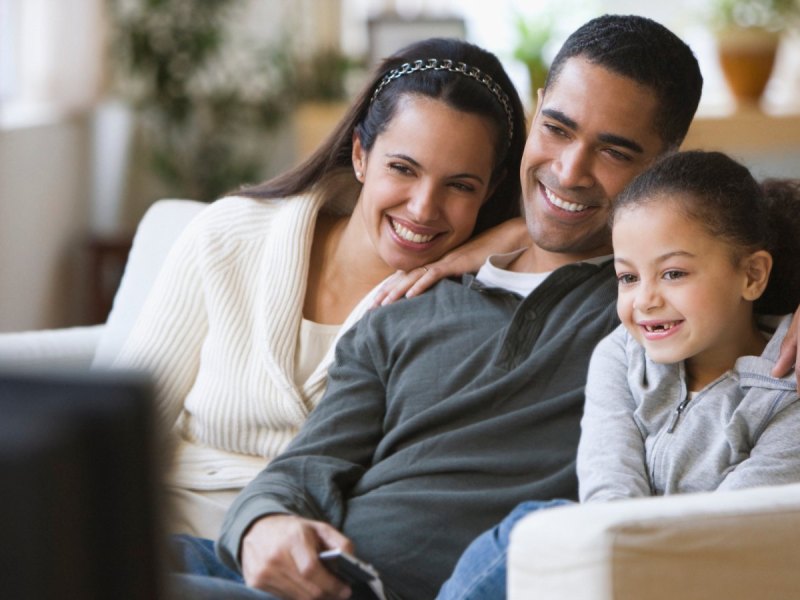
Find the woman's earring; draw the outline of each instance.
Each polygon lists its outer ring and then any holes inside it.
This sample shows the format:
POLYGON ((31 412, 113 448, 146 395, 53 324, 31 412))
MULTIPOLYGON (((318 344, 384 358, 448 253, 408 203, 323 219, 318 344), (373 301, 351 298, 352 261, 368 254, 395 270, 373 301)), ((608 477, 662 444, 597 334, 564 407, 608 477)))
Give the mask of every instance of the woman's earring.
POLYGON ((361 171, 356 171, 356 176, 359 181, 361 179, 363 175, 361 171))

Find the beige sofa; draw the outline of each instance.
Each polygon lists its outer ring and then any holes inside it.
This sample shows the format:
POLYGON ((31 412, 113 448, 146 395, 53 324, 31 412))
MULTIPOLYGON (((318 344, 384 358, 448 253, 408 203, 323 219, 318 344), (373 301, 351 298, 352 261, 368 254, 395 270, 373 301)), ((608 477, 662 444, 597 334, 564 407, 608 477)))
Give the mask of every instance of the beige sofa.
POLYGON ((508 600, 790 600, 800 598, 800 483, 732 492, 691 494, 562 507, 532 514, 521 520, 512 532, 509 553, 508 600))
MULTIPOLYGON (((677 496, 552 509, 527 517, 513 530, 509 559, 509 599, 514 600, 715 600, 800 600, 800 484, 739 492, 677 496)), ((166 252, 188 221, 205 205, 200 203, 186 200, 161 200, 151 207, 140 224, 109 319, 105 325, 0 335, 0 366, 25 369, 106 367, 110 364, 131 327, 166 252)))

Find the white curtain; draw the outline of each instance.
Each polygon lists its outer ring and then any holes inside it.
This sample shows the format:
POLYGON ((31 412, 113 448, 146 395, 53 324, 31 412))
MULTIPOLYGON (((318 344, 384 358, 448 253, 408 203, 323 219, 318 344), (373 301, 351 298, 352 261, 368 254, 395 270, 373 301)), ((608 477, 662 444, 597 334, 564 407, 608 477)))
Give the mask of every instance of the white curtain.
POLYGON ((57 116, 91 107, 102 93, 104 76, 105 37, 104 0, 0 0, 0 16, 3 20, 0 67, 0 97, 3 121, 20 121, 57 116))

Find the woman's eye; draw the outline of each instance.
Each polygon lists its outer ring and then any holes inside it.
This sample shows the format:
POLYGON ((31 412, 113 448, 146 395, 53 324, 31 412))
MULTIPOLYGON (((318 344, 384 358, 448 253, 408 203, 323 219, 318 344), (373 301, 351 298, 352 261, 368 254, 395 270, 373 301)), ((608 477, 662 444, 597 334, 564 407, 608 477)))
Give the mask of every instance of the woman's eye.
POLYGON ((636 276, 632 274, 628 273, 622 273, 617 276, 617 280, 620 285, 626 285, 634 283, 638 280, 636 276))
POLYGON ((465 183, 459 182, 454 182, 449 185, 454 188, 460 191, 467 192, 475 192, 475 186, 465 183))
POLYGON ((394 171, 401 174, 410 174, 412 173, 411 169, 407 166, 403 164, 399 163, 389 163, 389 168, 394 171))

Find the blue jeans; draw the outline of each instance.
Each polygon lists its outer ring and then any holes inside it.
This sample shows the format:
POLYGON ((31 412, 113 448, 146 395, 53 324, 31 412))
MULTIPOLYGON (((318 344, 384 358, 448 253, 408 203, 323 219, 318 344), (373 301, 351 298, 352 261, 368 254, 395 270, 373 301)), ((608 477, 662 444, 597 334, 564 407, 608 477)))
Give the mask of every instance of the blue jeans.
POLYGON ((216 555, 213 541, 183 534, 170 536, 170 546, 173 571, 169 576, 168 583, 170 593, 169 600, 215 600, 219 599, 232 600, 277 600, 273 595, 246 586, 241 575, 223 564, 216 555))
POLYGON ((460 557, 452 574, 440 589, 437 600, 504 600, 506 596, 506 562, 510 533, 514 525, 523 517, 535 511, 570 504, 565 499, 551 501, 530 501, 519 504, 496 526, 480 535, 471 543, 460 557))

